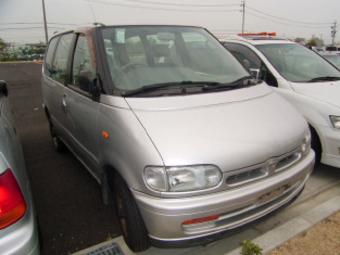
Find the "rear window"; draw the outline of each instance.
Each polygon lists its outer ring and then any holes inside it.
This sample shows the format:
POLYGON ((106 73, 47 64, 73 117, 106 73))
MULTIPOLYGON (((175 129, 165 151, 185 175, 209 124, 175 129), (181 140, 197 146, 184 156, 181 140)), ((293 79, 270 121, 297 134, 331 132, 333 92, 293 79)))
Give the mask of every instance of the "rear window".
POLYGON ((52 65, 53 57, 55 50, 59 37, 55 37, 50 41, 47 52, 45 59, 45 67, 44 71, 46 75, 50 76, 51 74, 52 69, 52 65))
POLYGON ((67 66, 70 53, 70 51, 74 36, 74 34, 64 34, 66 35, 62 35, 59 41, 56 51, 52 66, 52 72, 51 77, 55 80, 60 82, 61 83, 65 83, 65 81, 67 77, 67 66))

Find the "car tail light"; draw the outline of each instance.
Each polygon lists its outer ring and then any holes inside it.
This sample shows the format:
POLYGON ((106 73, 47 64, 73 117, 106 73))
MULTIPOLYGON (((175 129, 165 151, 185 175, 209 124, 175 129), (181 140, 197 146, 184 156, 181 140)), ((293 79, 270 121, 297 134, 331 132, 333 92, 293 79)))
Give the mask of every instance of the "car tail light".
POLYGON ((26 211, 26 204, 19 186, 11 170, 7 169, 4 173, 0 175, 0 229, 6 228, 16 222, 21 218, 22 218, 26 211))

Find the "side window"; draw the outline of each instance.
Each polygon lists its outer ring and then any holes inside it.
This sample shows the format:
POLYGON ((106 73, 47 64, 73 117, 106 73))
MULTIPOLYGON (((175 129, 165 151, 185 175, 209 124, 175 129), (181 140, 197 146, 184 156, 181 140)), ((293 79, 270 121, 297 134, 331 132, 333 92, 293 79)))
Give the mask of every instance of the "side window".
POLYGON ((89 89, 90 84, 88 81, 92 82, 95 78, 95 68, 94 68, 90 50, 88 45, 88 41, 86 37, 82 35, 79 35, 76 46, 74 54, 72 72, 72 85, 88 93, 90 88, 89 89), (83 81, 83 77, 87 77, 87 81, 83 81))
POLYGON ((52 66, 52 72, 51 77, 55 80, 59 82, 64 84, 66 80, 67 76, 67 69, 68 59, 70 52, 74 35, 72 34, 64 34, 66 35, 62 35, 59 41, 52 66))
POLYGON ((239 44, 231 43, 225 43, 226 48, 235 56, 238 60, 247 70, 252 69, 260 69, 262 64, 262 63, 259 57, 250 49, 245 46, 239 44))
POLYGON ((50 41, 47 52, 45 58, 45 64, 44 71, 45 75, 50 76, 51 76, 52 70, 52 62, 55 50, 59 37, 55 37, 50 41))

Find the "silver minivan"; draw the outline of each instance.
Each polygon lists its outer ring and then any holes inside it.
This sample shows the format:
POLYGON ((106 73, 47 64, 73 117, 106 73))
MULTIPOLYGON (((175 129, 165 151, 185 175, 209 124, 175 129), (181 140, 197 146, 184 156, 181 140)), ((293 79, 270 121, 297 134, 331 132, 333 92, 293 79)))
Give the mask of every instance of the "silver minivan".
POLYGON ((54 146, 59 151, 69 148, 101 185, 105 202, 114 201, 123 236, 129 247, 134 251, 146 250, 150 245, 167 246, 191 245, 209 240, 228 230, 236 228, 261 217, 290 202, 300 194, 314 166, 314 153, 310 148, 310 133, 305 121, 292 106, 261 81, 254 80, 236 59, 206 30, 199 27, 176 26, 100 26, 80 29, 55 35, 50 41, 43 68, 42 84, 43 104, 50 127, 54 146))

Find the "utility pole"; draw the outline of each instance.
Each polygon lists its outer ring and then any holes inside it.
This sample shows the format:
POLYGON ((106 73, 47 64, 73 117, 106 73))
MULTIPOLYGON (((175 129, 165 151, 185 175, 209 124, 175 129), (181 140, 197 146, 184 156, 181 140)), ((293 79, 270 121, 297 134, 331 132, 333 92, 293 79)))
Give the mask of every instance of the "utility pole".
POLYGON ((336 45, 335 44, 335 38, 337 31, 337 21, 335 21, 331 27, 331 32, 332 42, 332 46, 336 45))
POLYGON ((42 0, 42 7, 43 11, 44 25, 45 34, 46 46, 48 43, 48 29, 47 24, 46 13, 45 4, 45 0, 42 0))
POLYGON ((242 0, 241 3, 242 11, 241 9, 242 15, 242 35, 245 31, 245 14, 246 4, 246 0, 242 0))

